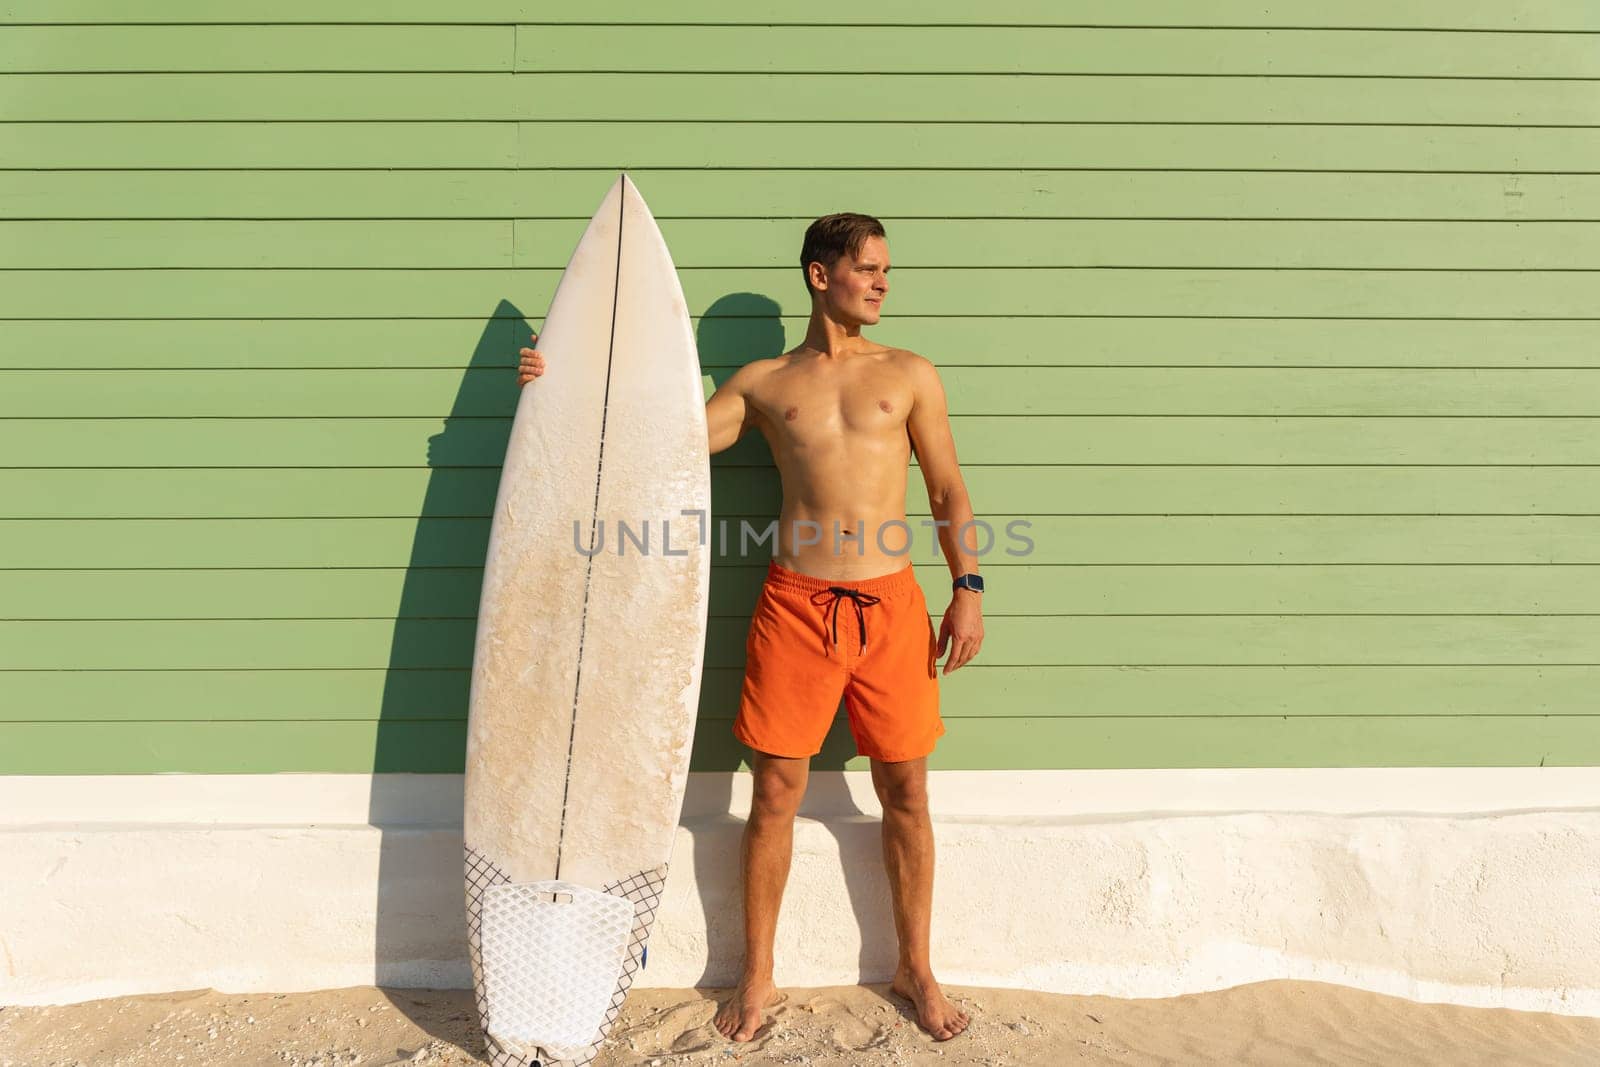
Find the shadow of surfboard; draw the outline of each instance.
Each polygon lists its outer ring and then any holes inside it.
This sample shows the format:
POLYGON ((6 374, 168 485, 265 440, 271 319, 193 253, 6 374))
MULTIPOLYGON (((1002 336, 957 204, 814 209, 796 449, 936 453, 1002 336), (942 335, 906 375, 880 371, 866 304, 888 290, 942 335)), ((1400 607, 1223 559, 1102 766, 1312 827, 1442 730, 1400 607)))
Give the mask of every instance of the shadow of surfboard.
MULTIPOLYGON (((451 1040, 402 990, 470 985, 462 869, 460 775, 463 771, 473 643, 490 523, 516 401, 516 353, 534 330, 519 308, 503 299, 485 319, 439 431, 417 441, 417 454, 398 460, 425 461, 428 473, 404 570, 378 714, 368 822, 381 830, 374 941, 375 977, 395 1008, 436 1039, 451 1040), (438 922, 418 921, 440 913, 440 900, 460 902, 438 922)), ((462 997, 461 1011, 476 1024, 471 991, 462 997)), ((466 1051, 483 1055, 482 1034, 468 1026, 475 1045, 466 1051)), ((459 353, 440 352, 441 365, 459 360, 459 353)))

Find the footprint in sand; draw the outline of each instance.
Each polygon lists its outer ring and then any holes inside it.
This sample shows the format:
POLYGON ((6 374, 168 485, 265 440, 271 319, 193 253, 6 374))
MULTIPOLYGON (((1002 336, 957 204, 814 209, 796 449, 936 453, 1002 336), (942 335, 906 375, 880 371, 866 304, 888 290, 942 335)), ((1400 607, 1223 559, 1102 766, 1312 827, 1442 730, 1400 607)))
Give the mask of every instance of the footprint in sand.
MULTIPOLYGON (((628 1026, 613 1031, 610 1040, 629 1048, 638 1056, 686 1055, 725 1047, 731 1044, 711 1025, 720 1004, 716 999, 694 999, 680 1002, 651 1013, 628 1026)), ((741 1049, 757 1050, 764 1045, 774 1028, 769 1021, 754 1040, 740 1045, 741 1049)), ((770 1019, 782 1014, 785 998, 768 1010, 770 1019)))
POLYGON ((646 1056, 701 1051, 712 1046, 702 1030, 720 1039, 710 1024, 717 1008, 713 1001, 694 999, 680 1002, 650 1013, 627 1027, 614 1030, 610 1036, 613 1042, 627 1045, 638 1054, 646 1056))
POLYGON ((836 1051, 845 1052, 861 1052, 884 1046, 889 1040, 889 1028, 837 1000, 827 997, 816 997, 799 1006, 807 1012, 817 1017, 836 1051))

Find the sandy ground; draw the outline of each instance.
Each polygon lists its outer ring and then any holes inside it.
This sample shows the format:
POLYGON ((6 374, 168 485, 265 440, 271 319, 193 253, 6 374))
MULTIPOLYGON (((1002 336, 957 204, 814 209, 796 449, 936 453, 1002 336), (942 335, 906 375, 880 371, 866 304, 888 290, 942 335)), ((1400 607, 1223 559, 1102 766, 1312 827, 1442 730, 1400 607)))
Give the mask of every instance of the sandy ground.
MULTIPOLYGON (((920 1064, 1051 1067, 1062 1064, 1395 1065, 1451 1066, 1600 1065, 1600 1019, 1417 1003, 1327 984, 1276 980, 1170 999, 1134 1000, 959 987, 947 989, 975 1018, 968 1032, 939 1044, 918 1029, 907 1005, 888 998, 884 985, 790 990, 757 1040, 741 1046, 727 1042, 709 1026, 719 994, 711 990, 635 990, 595 1067, 673 1067, 696 1064, 781 1064, 814 1067, 882 1067, 920 1064)), ((123 997, 64 1006, 0 1008, 0 1067, 171 1067, 175 1064, 239 1067, 379 1067, 390 1064, 471 1065, 485 1063, 468 992, 356 987, 306 993, 225 994, 210 990, 123 997)))

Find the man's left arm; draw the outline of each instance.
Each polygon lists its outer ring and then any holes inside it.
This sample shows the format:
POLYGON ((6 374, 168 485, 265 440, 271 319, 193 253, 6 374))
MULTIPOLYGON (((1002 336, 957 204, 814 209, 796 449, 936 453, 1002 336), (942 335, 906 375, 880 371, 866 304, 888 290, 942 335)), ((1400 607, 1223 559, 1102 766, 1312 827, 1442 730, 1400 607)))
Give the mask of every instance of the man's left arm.
MULTIPOLYGON (((936 366, 923 357, 912 354, 908 357, 913 388, 913 399, 907 425, 911 444, 921 467, 939 540, 953 578, 979 573, 977 550, 978 532, 973 524, 974 514, 959 466, 948 416, 946 396, 936 366)), ((972 659, 978 653, 984 636, 980 593, 966 588, 954 589, 938 635, 938 654, 951 650, 942 672, 947 675, 972 659)))

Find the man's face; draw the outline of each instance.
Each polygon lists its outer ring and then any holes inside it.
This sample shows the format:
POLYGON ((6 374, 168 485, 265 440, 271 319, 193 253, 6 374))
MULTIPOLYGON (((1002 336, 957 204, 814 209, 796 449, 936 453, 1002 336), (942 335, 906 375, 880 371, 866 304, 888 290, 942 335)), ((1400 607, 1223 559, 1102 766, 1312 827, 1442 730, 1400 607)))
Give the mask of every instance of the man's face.
POLYGON ((846 252, 827 274, 819 295, 833 318, 839 321, 859 325, 874 325, 879 321, 882 304, 889 290, 888 276, 890 265, 888 246, 882 237, 869 237, 864 241, 858 253, 853 256, 846 252))

